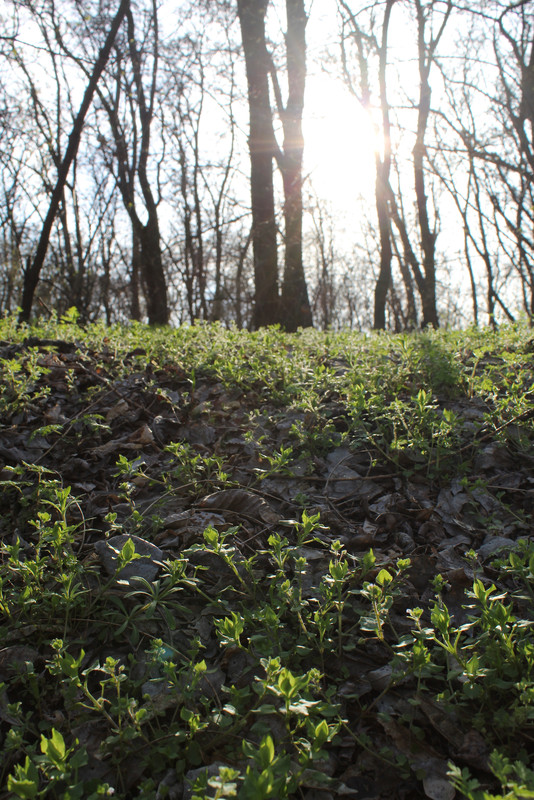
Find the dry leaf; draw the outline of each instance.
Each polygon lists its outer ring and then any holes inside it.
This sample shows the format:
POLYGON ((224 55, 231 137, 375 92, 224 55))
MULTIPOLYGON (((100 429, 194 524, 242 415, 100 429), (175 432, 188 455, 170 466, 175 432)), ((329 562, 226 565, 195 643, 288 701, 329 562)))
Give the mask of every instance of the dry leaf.
POLYGON ((267 524, 276 524, 281 518, 264 499, 249 491, 241 489, 230 489, 221 491, 208 495, 201 499, 200 506, 207 508, 221 509, 243 514, 249 517, 259 518, 263 522, 267 524))

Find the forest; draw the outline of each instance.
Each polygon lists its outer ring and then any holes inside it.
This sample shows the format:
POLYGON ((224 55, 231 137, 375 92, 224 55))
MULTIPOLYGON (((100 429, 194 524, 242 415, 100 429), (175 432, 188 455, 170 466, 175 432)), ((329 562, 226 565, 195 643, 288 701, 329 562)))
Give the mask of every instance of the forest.
POLYGON ((534 797, 534 0, 4 0, 0 14, 0 800, 232 800, 523 800, 534 797))
POLYGON ((252 330, 276 323, 289 332, 302 328, 408 331, 428 327, 492 326, 534 316, 534 22, 532 2, 428 0, 234 0, 5 0, 0 13, 0 312, 26 320, 75 308, 81 322, 119 323, 133 320, 158 325, 215 321, 252 330))

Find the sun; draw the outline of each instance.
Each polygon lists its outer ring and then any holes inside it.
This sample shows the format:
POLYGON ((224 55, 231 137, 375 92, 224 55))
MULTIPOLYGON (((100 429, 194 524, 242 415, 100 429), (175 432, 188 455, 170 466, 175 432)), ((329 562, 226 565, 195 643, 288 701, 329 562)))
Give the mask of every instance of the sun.
POLYGON ((305 170, 318 197, 323 198, 336 207, 345 208, 359 197, 373 197, 375 181, 375 155, 379 145, 375 128, 368 114, 340 81, 325 75, 311 77, 308 82, 303 124, 305 148, 305 170))

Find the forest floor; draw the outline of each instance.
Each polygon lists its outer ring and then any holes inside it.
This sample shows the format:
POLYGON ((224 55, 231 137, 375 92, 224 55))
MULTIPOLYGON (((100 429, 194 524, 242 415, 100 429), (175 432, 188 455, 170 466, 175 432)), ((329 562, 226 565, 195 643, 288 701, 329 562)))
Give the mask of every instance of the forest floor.
POLYGON ((534 602, 534 392, 534 338, 528 327, 398 335, 302 332, 290 336, 271 328, 253 334, 206 325, 170 330, 94 325, 82 330, 72 316, 18 329, 13 320, 0 321, 0 702, 1 798, 241 798, 275 798, 385 800, 534 797, 534 602))

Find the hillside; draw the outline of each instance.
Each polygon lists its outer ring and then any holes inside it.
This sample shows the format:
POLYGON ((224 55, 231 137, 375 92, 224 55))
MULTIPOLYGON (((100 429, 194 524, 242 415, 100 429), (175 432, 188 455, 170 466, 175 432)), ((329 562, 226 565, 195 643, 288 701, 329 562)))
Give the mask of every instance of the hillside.
POLYGON ((1 513, 0 746, 4 754, 0 797, 101 798, 299 798, 303 800, 534 797, 533 748, 534 693, 533 394, 533 333, 526 327, 388 336, 306 331, 286 336, 275 328, 249 333, 207 325, 177 329, 77 327, 73 316, 19 329, 10 318, 0 321, 0 447, 1 513))

